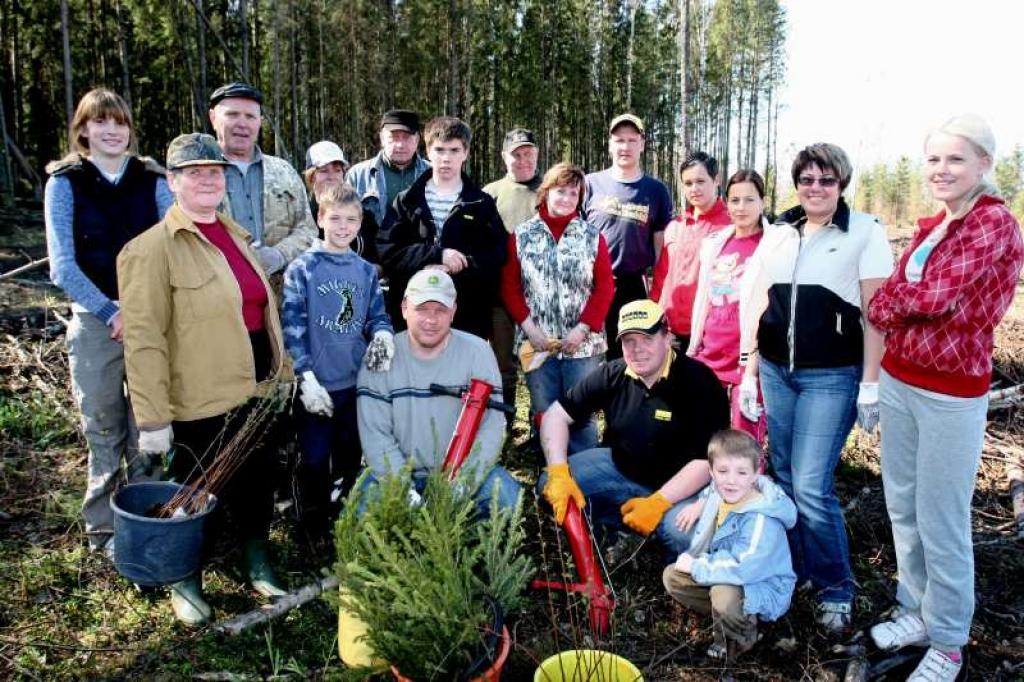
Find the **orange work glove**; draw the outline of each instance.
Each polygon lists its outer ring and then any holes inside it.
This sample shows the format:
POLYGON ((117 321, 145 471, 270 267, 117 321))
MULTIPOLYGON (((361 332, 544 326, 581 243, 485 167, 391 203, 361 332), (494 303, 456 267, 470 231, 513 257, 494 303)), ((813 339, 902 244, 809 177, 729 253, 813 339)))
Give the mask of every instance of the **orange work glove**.
POLYGON ((644 536, 650 535, 656 528, 665 514, 673 504, 659 491, 647 497, 637 497, 627 500, 620 508, 623 521, 629 528, 644 536))
POLYGON ((568 463, 562 463, 547 467, 548 478, 543 491, 544 496, 554 510, 556 522, 561 525, 564 520, 570 498, 575 501, 581 511, 585 504, 585 497, 570 473, 568 463))

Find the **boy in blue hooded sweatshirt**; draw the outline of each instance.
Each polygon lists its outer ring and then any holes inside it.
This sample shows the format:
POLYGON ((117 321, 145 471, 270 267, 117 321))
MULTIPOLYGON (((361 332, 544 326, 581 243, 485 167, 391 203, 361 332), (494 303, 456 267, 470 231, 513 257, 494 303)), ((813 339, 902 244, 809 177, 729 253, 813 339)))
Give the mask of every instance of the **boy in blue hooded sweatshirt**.
POLYGON ((328 540, 336 499, 342 499, 357 477, 361 462, 361 450, 356 419, 356 376, 363 361, 371 371, 387 371, 394 353, 393 330, 385 308, 376 268, 349 248, 358 233, 363 216, 359 195, 348 185, 327 187, 318 197, 318 222, 325 236, 289 265, 285 273, 282 319, 286 347, 300 381, 299 401, 295 404, 300 454, 295 477, 295 497, 299 524, 311 544, 328 540), (332 482, 341 479, 341 494, 332 500, 332 482))
POLYGON ((761 449, 751 435, 729 428, 719 432, 709 440, 708 454, 712 483, 702 492, 698 501, 680 511, 675 522, 684 531, 697 522, 691 547, 663 572, 663 582, 669 594, 687 608, 713 617, 714 642, 707 652, 709 657, 717 659, 737 656, 753 647, 757 640, 757 619, 776 620, 788 610, 795 583, 786 531, 794 526, 797 514, 795 505, 774 482, 758 473, 761 449))

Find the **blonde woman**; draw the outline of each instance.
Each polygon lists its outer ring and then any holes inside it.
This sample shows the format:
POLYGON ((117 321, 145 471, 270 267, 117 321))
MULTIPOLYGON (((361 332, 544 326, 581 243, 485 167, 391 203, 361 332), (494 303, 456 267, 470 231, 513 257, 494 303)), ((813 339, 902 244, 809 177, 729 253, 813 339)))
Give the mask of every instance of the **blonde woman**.
POLYGON ((929 645, 926 655, 908 679, 916 682, 953 681, 961 671, 961 648, 967 643, 974 609, 974 577, 970 506, 984 438, 992 364, 993 331, 1011 304, 1024 258, 1020 227, 986 178, 995 158, 995 140, 986 122, 974 115, 960 115, 931 132, 925 140, 925 177, 941 211, 918 221, 918 229, 894 273, 870 302, 869 319, 886 337, 880 384, 881 464, 886 503, 892 526, 898 567, 897 608, 891 620, 872 627, 871 636, 879 647, 892 650, 910 644, 929 645))

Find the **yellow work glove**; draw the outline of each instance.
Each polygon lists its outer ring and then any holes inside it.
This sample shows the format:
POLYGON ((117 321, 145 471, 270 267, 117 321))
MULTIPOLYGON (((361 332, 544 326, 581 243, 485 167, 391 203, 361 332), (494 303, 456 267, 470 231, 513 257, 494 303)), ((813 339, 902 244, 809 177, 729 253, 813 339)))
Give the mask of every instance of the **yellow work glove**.
POLYGON ((554 510, 556 521, 560 526, 563 522, 566 514, 568 502, 571 497, 575 502, 581 511, 585 504, 585 497, 570 473, 568 463, 547 466, 548 479, 543 490, 544 496, 554 510))
POLYGON ((644 536, 650 535, 657 527, 664 515, 673 504, 659 491, 647 497, 637 497, 627 500, 620 508, 624 524, 636 532, 644 536))

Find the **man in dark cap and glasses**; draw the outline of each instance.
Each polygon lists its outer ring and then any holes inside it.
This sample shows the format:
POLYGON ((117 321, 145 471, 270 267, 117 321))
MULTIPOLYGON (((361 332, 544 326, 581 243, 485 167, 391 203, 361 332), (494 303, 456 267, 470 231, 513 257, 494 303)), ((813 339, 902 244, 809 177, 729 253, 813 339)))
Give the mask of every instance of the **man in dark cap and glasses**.
POLYGON ((217 88, 209 98, 209 117, 218 142, 231 165, 226 168, 227 192, 223 209, 253 236, 253 247, 267 275, 283 271, 288 263, 308 248, 317 234, 302 180, 294 168, 283 159, 262 153, 258 141, 262 118, 261 107, 263 99, 261 92, 247 83, 233 82, 217 88))
POLYGON ((387 208, 399 193, 409 188, 430 165, 418 152, 421 126, 418 114, 412 111, 396 109, 387 112, 382 116, 379 133, 382 150, 376 155, 353 166, 346 175, 346 180, 359 192, 365 210, 372 214, 378 226, 382 224, 387 208))

